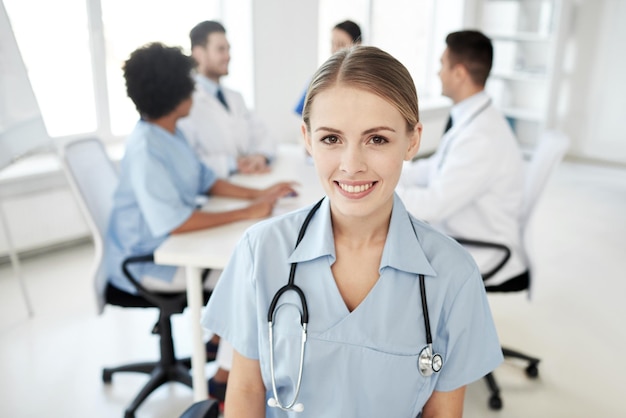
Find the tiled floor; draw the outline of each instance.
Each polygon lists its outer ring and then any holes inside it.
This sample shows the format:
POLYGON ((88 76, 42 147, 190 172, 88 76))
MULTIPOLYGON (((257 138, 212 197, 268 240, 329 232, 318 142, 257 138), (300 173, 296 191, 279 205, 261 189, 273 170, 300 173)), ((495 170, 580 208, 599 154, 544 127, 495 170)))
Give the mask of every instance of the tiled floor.
MULTIPOLYGON (((626 368, 626 303, 626 170, 563 162, 548 186, 545 197, 539 204, 534 222, 533 252, 536 265, 534 295, 530 301, 523 295, 489 295, 502 343, 542 357, 539 380, 529 380, 515 362, 507 362, 495 372, 502 389, 504 408, 497 412, 487 409, 487 389, 482 381, 469 385, 464 417, 568 417, 626 417, 626 405, 624 401, 626 368)), ((85 244, 22 261, 23 272, 35 311, 35 317, 28 319, 20 292, 9 265, 0 265, 0 417, 121 417, 125 407, 145 381, 146 376, 116 375, 112 385, 103 385, 101 379, 101 367, 156 356, 158 340, 148 333, 156 318, 153 310, 126 310, 108 307, 100 317, 96 313, 90 273, 93 246, 85 244)), ((182 385, 173 384, 160 388, 138 411, 136 417, 170 418, 178 416, 192 401, 191 391, 182 385)), ((189 353, 187 319, 184 314, 174 319, 175 339, 179 353, 189 353)))

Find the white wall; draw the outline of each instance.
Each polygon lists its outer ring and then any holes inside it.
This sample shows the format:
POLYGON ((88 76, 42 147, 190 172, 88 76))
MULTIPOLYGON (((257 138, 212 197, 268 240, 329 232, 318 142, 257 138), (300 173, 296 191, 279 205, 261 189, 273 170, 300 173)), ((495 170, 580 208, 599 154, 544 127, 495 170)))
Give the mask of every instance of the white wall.
MULTIPOLYGON (((626 56, 623 45, 626 35, 626 2, 622 0, 565 0, 573 3, 572 35, 566 49, 565 71, 559 96, 557 126, 570 135, 573 143, 571 155, 626 164, 626 135, 621 123, 621 114, 626 108, 626 56)), ((255 105, 257 114, 268 123, 278 141, 298 141, 300 120, 293 112, 293 108, 318 64, 318 1, 292 0, 265 0, 261 2, 253 1, 252 31, 254 40, 255 86, 255 105)), ((54 169, 42 175, 51 186, 42 191, 41 179, 18 182, 8 181, 6 169, 0 176, 0 203, 8 215, 12 237, 19 250, 27 250, 89 235, 87 229, 60 171, 54 169)), ((421 153, 431 152, 436 148, 447 114, 447 102, 420 100, 424 130, 421 153)), ((0 229, 0 256, 6 254, 6 239, 0 229)))
MULTIPOLYGON (((39 155, 22 161, 2 171, 0 178, 0 209, 4 212, 8 225, 8 232, 14 248, 21 252, 39 248, 89 236, 88 228, 76 203, 58 162, 54 157, 39 155), (25 177, 22 170, 29 171, 25 177)), ((0 257, 9 253, 7 233, 0 223, 0 257)))
POLYGON ((562 117, 559 124, 561 128, 571 136, 573 144, 569 154, 574 156, 626 164, 626 132, 623 127, 623 114, 626 109, 626 57, 624 43, 626 39, 626 0, 598 0, 596 1, 581 1, 576 4, 572 18, 573 30, 571 43, 568 47, 569 58, 567 63, 569 76, 564 82, 561 100, 562 117))
POLYGON ((265 0, 261 2, 253 2, 253 23, 255 78, 255 93, 256 113, 270 128, 277 141, 300 141, 300 117, 293 110, 317 66, 318 36, 318 1, 290 0, 265 0))
MULTIPOLYGON (((268 0, 261 2, 253 2, 253 21, 255 80, 255 112, 268 125, 278 141, 301 141, 300 129, 301 119, 294 113, 293 109, 318 65, 319 18, 317 1, 268 0)), ((436 149, 448 115, 449 101, 440 98, 423 100, 420 96, 421 119, 424 124, 424 131, 420 153, 431 153, 436 149)), ((457 28, 462 20, 462 11, 457 11, 457 16, 448 19, 455 22, 453 26, 457 28)), ((447 32, 450 26, 438 21, 437 25, 447 32)), ((443 40, 436 47, 443 50, 443 40)))

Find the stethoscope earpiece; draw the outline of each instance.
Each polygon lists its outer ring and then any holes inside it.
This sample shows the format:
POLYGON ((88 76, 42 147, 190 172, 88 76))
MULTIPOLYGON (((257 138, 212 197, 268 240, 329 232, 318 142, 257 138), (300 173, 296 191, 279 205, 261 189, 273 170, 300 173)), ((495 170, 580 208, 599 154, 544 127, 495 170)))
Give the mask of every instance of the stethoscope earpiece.
POLYGON ((286 411, 303 412, 304 408, 304 407, 302 403, 297 403, 292 406, 292 407, 289 408, 281 406, 278 401, 275 397, 270 397, 267 402, 268 406, 274 408, 278 407, 278 408, 286 411))

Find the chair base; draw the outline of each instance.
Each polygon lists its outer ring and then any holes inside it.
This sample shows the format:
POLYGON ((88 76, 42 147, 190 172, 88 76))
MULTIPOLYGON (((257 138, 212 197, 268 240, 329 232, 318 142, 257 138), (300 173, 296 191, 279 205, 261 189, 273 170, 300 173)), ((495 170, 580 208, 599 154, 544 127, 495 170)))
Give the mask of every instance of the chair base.
POLYGON ((213 399, 206 399, 208 400, 199 401, 195 403, 191 406, 182 414, 180 418, 218 418, 219 414, 218 402, 213 399))
MULTIPOLYGON (((525 370, 526 374, 529 378, 537 378, 539 373, 538 368, 539 359, 514 350, 503 347, 502 350, 505 358, 514 358, 526 361, 528 365, 525 370)), ((500 394, 500 389, 492 372, 484 376, 484 378, 488 387, 490 394, 488 402, 489 408, 493 410, 498 410, 502 409, 503 403, 500 394)))
POLYGON ((104 368, 102 378, 104 383, 110 383, 112 379, 112 374, 119 372, 132 372, 148 374, 151 377, 125 411, 124 418, 134 418, 136 410, 147 397, 155 390, 165 383, 174 382, 178 382, 192 388, 192 379, 190 373, 190 359, 182 359, 166 364, 160 361, 129 364, 113 368, 104 368))

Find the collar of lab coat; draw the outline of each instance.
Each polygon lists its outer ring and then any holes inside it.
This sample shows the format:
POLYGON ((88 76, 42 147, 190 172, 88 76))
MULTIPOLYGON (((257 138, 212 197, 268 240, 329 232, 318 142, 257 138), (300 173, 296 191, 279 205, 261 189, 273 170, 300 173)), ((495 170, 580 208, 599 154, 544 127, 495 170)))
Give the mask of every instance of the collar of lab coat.
MULTIPOLYGON (((388 234, 383 251, 379 268, 380 274, 386 266, 413 274, 423 274, 429 276, 436 276, 436 272, 430 264, 420 244, 419 239, 412 225, 412 220, 400 198, 394 192, 394 200, 388 234)), ((289 263, 310 261, 323 256, 329 256, 331 266, 336 260, 329 199, 325 198, 317 213, 313 217, 301 242, 294 250, 288 260, 289 263)))
POLYGON ((220 85, 216 83, 208 78, 200 74, 195 74, 196 85, 209 95, 215 97, 220 86, 220 85))
POLYGON ((490 99, 486 92, 483 90, 454 105, 451 109, 451 115, 453 122, 452 128, 447 132, 454 132, 458 128, 464 126, 467 120, 472 117, 479 109, 487 103, 490 99))

